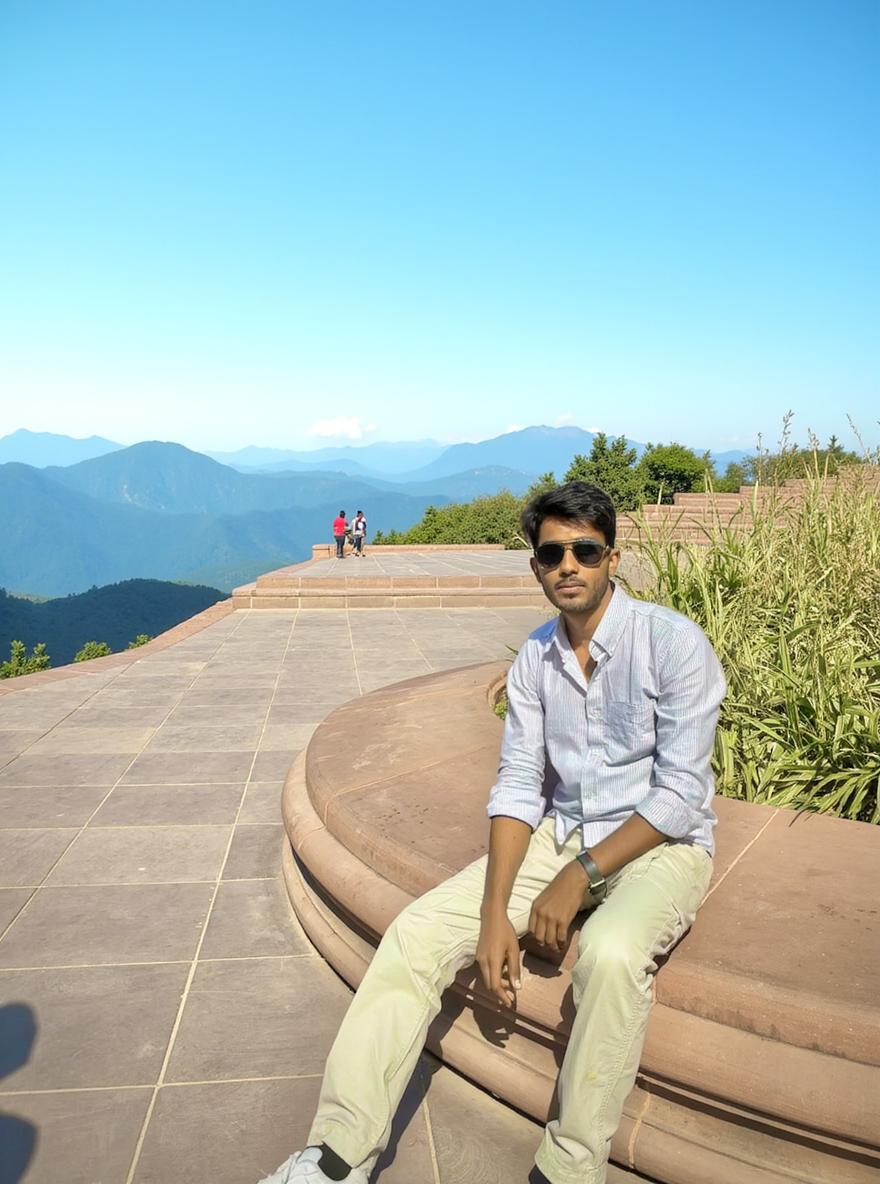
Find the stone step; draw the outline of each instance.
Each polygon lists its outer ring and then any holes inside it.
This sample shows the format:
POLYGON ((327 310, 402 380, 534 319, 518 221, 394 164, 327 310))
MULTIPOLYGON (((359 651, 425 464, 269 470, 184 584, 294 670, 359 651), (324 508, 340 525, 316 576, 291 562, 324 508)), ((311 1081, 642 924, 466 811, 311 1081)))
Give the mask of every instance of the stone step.
POLYGON ((330 590, 343 593, 351 589, 366 589, 378 591, 454 589, 513 588, 529 587, 535 582, 530 573, 505 575, 471 575, 457 574, 446 576, 418 575, 342 576, 312 577, 294 574, 284 568, 258 576, 256 583, 256 589, 276 589, 330 590))
POLYGON ((534 582, 529 586, 482 587, 464 586, 371 588, 354 586, 333 588, 301 586, 317 582, 303 580, 300 586, 259 587, 253 584, 236 589, 232 595, 235 608, 269 609, 432 608, 470 608, 545 607, 547 603, 539 586, 534 582))

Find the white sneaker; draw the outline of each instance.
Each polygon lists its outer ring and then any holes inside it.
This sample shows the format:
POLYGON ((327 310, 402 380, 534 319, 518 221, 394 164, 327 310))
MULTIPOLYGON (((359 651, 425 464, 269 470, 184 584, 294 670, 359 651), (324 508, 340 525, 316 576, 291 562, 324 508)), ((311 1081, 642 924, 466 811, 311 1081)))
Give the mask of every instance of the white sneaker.
MULTIPOLYGON (((318 1166, 322 1153, 320 1148, 310 1147, 292 1155, 270 1176, 263 1179, 259 1184, 335 1184, 318 1166)), ((342 1184, 368 1184, 368 1178, 363 1169, 353 1168, 342 1184)))

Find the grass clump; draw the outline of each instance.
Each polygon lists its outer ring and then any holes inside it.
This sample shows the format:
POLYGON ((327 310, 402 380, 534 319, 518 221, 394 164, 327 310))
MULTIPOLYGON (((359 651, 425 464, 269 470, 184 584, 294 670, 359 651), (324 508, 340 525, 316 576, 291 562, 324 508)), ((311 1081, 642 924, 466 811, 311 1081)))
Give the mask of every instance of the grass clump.
POLYGON ((756 487, 737 519, 727 523, 718 515, 705 528, 705 540, 696 546, 655 534, 642 522, 642 541, 634 546, 645 568, 645 583, 631 594, 666 605, 698 622, 711 641, 727 674, 729 689, 721 710, 715 750, 717 789, 724 795, 775 806, 817 811, 875 823, 880 819, 880 468, 876 455, 829 476, 816 459, 799 480, 774 487, 756 487))

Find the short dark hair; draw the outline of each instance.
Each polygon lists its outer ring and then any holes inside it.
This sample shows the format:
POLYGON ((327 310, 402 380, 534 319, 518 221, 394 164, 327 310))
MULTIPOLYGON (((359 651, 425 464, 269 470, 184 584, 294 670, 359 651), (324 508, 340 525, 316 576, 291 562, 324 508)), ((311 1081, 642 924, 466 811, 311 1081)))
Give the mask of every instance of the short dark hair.
POLYGON ((340 509, 338 517, 345 517, 345 511, 340 509))
POLYGON ((581 481, 572 481, 537 495, 526 505, 521 518, 523 530, 533 549, 537 546, 540 528, 546 518, 555 518, 577 523, 588 523, 600 531, 609 547, 614 547, 616 536, 616 512, 610 497, 597 486, 581 481))

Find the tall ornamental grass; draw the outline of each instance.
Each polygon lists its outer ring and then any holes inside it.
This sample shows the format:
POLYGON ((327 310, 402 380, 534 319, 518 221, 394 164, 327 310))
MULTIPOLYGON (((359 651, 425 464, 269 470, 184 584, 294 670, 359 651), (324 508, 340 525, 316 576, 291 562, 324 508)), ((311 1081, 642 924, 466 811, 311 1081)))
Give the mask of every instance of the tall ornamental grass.
POLYGON ((772 489, 756 487, 736 519, 729 523, 716 511, 700 545, 677 542, 641 524, 643 539, 637 546, 647 580, 633 595, 669 606, 697 621, 707 633, 726 671, 729 689, 721 710, 714 759, 718 790, 726 796, 783 807, 811 810, 874 823, 880 822, 880 467, 876 462, 848 466, 835 478, 826 478, 816 469, 801 481, 772 489))

